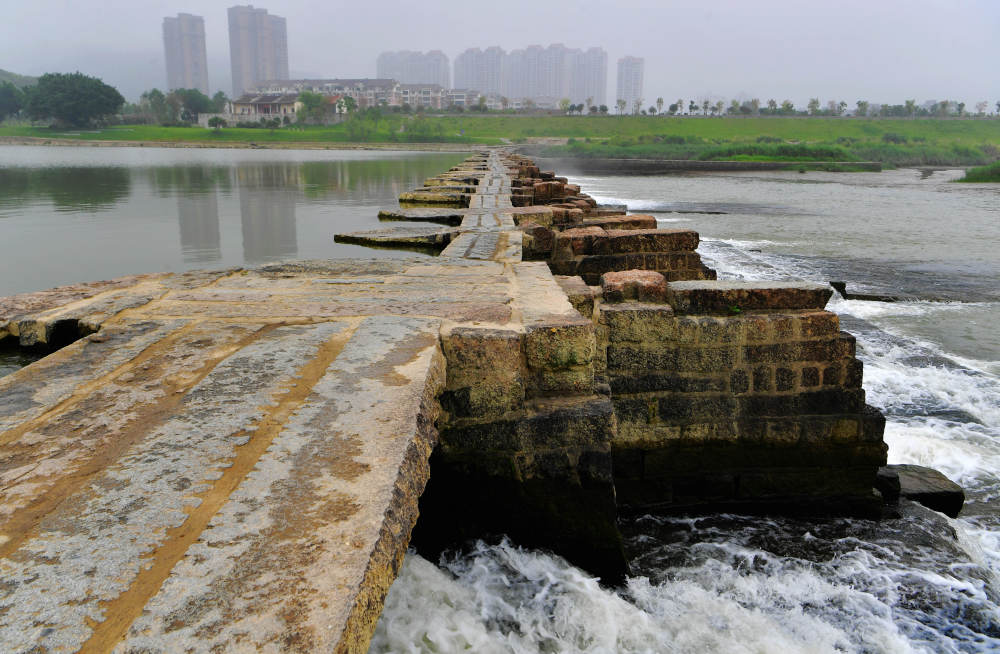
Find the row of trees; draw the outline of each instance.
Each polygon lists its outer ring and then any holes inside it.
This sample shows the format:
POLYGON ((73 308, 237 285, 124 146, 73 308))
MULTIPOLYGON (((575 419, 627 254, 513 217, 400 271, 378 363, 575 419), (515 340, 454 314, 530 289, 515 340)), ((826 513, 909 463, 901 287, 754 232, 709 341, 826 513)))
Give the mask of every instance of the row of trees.
POLYGON ((58 123, 80 127, 103 121, 119 112, 126 101, 118 91, 97 78, 87 76, 78 72, 69 74, 49 73, 41 76, 35 85, 21 89, 8 82, 0 83, 0 120, 23 113, 33 120, 52 120, 58 123))
POLYGON ((177 125, 195 122, 199 113, 222 113, 230 99, 221 90, 210 98, 197 89, 175 89, 165 94, 158 89, 154 88, 142 94, 138 103, 126 105, 124 113, 128 121, 165 125, 177 125))
MULTIPOLYGON (((918 106, 915 100, 906 100, 904 104, 893 105, 872 103, 864 100, 857 100, 855 110, 848 112, 849 104, 843 101, 829 100, 824 107, 818 98, 810 98, 805 111, 798 110, 790 100, 785 100, 779 104, 774 98, 763 104, 757 98, 745 101, 732 100, 728 106, 721 100, 713 102, 706 99, 698 103, 690 100, 685 110, 688 115, 719 116, 725 115, 818 116, 842 116, 850 114, 856 117, 946 117, 953 116, 964 117, 972 115, 984 118, 990 105, 985 100, 975 104, 975 113, 968 112, 965 102, 942 101, 928 106, 918 106)), ((662 97, 656 99, 655 106, 643 107, 643 99, 634 100, 630 113, 636 115, 676 115, 685 113, 684 101, 680 99, 668 105, 662 97)), ((565 99, 559 103, 564 113, 582 113, 582 105, 572 105, 565 99)), ((629 109, 625 100, 620 99, 615 103, 618 115, 625 114, 629 109)), ((1000 115, 1000 100, 996 104, 996 115, 1000 115)), ((590 106, 590 113, 597 113, 597 108, 590 106)))

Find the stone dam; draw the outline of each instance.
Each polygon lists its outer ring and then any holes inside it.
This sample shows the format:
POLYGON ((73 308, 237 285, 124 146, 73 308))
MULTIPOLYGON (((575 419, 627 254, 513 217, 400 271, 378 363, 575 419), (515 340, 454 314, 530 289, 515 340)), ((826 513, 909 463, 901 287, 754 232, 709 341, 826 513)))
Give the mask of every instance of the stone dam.
POLYGON ((249 268, 134 276, 0 299, 0 341, 53 353, 0 380, 0 645, 4 652, 366 651, 384 600, 408 546, 431 555, 474 538, 506 534, 519 544, 547 548, 614 585, 628 572, 617 517, 627 512, 728 510, 878 516, 899 491, 900 474, 885 468, 884 419, 865 399, 854 340, 825 307, 833 289, 809 283, 722 282, 700 261, 696 231, 656 229, 655 218, 599 205, 579 188, 506 149, 491 149, 430 180, 379 215, 388 228, 336 236, 341 241, 437 251, 437 258, 310 261, 249 268))

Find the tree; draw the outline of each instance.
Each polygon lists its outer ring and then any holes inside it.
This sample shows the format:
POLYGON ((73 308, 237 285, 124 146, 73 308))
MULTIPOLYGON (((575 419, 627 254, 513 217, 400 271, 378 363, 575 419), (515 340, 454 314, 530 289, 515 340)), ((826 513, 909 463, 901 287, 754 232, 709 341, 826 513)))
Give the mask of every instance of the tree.
POLYGON ((807 104, 808 110, 810 115, 817 115, 819 112, 820 102, 818 98, 811 98, 807 104))
POLYGON ((752 98, 750 102, 750 109, 754 115, 759 115, 760 109, 760 100, 756 98, 752 98))
POLYGON ((567 113, 571 104, 570 99, 566 98, 561 98, 558 103, 559 108, 562 113, 567 113))
POLYGON ((702 103, 702 111, 705 116, 709 113, 710 102, 708 99, 704 99, 702 103))
POLYGON ((782 102, 780 110, 782 114, 786 115, 790 115, 795 113, 795 106, 790 100, 786 99, 786 100, 782 102))
POLYGON ((718 100, 715 104, 715 113, 721 116, 722 113, 725 105, 723 100, 718 100))
POLYGON ((485 113, 487 110, 487 98, 483 95, 479 95, 477 101, 477 108, 480 113, 485 113))
POLYGON ((619 115, 623 113, 627 106, 627 102, 623 99, 617 99, 616 103, 616 107, 619 115))
POLYGON ((768 109, 772 114, 776 114, 778 109, 778 105, 776 99, 769 99, 767 102, 768 109))
POLYGON ((344 112, 349 114, 354 112, 357 108, 357 102, 353 97, 349 96, 343 96, 340 102, 343 108, 344 112))
POLYGON ((937 110, 938 114, 942 117, 946 117, 949 115, 951 102, 948 100, 944 100, 937 104, 937 110))
POLYGON ((8 116, 17 114, 23 106, 24 99, 21 90, 10 82, 5 81, 0 84, 0 121, 8 116))
MULTIPOLYGON (((599 109, 600 113, 605 115, 608 114, 609 110, 608 106, 604 104, 603 104, 598 107, 600 108, 599 109)), ((998 107, 1000 107, 1000 103, 998 103, 998 107)))
POLYGON ((176 89, 167 94, 167 102, 177 107, 180 118, 186 122, 195 122, 199 113, 212 113, 212 101, 200 91, 196 89, 176 89))
POLYGON ((863 100, 859 100, 856 104, 857 107, 855 115, 858 117, 866 117, 868 114, 869 106, 869 102, 863 100))
POLYGON ((655 102, 656 102, 657 113, 662 113, 662 111, 664 104, 664 100, 662 97, 658 97, 655 102))
POLYGON ((301 123, 322 121, 325 111, 326 100, 322 94, 309 91, 302 91, 299 95, 297 99, 301 106, 296 113, 297 115, 297 120, 301 123))
POLYGON ((737 99, 733 99, 727 112, 731 114, 735 114, 739 113, 740 107, 740 103, 737 99))
POLYGON ((633 101, 633 114, 639 115, 643 102, 643 98, 638 98, 633 101))
POLYGON ((210 112, 215 113, 224 113, 229 99, 223 91, 217 91, 211 98, 210 112))
POLYGON ((698 105, 692 100, 693 101, 689 101, 689 106, 688 108, 689 114, 694 114, 697 110, 698 105))
POLYGON ((676 103, 678 107, 678 113, 683 113, 684 108, 684 104, 682 99, 678 99, 676 103))
POLYGON ((29 115, 34 119, 52 118, 76 126, 83 126, 117 113, 126 101, 117 90, 97 78, 89 77, 78 72, 70 74, 50 73, 41 76, 35 86, 29 89, 26 106, 29 115))
POLYGON ((1000 115, 1000 101, 998 101, 997 103, 996 101, 997 114, 1000 115))
POLYGON ((677 104, 673 103, 668 106, 668 111, 670 115, 675 115, 678 109, 677 104))
POLYGON ((982 101, 976 104, 977 115, 981 116, 985 116, 986 110, 988 106, 988 102, 982 101))
POLYGON ((140 97, 139 107, 141 112, 150 120, 157 123, 176 122, 177 116, 172 113, 172 108, 166 103, 166 99, 163 93, 158 89, 155 88, 143 93, 140 97))
POLYGON ((658 113, 655 106, 650 106, 647 111, 648 115, 655 115, 658 113))
POLYGON ((959 117, 963 117, 965 108, 965 104, 964 102, 960 102, 958 103, 957 103, 956 107, 959 117))
POLYGON ((508 108, 510 102, 508 98, 504 96, 503 95, 500 99, 501 107, 505 112, 508 108))
POLYGON ((222 128, 227 126, 227 122, 219 116, 214 116, 208 119, 208 126, 218 131, 222 128))
POLYGON ((905 101, 905 111, 907 115, 912 118, 916 112, 916 101, 912 99, 905 101))

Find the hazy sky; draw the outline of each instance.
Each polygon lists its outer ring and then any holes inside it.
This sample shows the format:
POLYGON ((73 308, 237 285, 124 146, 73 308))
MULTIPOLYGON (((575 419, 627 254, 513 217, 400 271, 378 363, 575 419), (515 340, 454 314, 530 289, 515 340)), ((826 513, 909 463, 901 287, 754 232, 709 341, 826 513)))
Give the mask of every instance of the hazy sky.
MULTIPOLYGON (((645 98, 650 104, 660 95, 667 100, 744 97, 790 99, 801 107, 811 96, 826 100, 893 102, 948 98, 973 105, 980 100, 1000 101, 1000 0, 685 0, 639 1, 437 0, 326 2, 299 0, 273 0, 254 4, 287 18, 290 68, 293 76, 374 77, 377 53, 393 49, 442 50, 452 59, 467 47, 499 45, 508 50, 536 44, 562 43, 570 47, 603 46, 609 54, 609 100, 614 96, 616 59, 627 54, 646 57, 645 98)), ((184 11, 205 17, 211 88, 230 92, 227 19, 226 9, 234 0, 0 0, 0 68, 23 74, 79 71, 103 78, 133 100, 143 89, 165 86, 161 18, 184 11)))

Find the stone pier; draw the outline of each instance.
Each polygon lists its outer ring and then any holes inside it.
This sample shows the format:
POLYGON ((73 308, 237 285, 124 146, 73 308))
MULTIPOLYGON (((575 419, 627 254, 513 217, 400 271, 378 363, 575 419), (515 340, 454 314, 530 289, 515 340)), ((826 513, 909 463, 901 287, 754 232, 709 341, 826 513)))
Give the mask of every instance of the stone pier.
POLYGON ((614 584, 628 571, 616 520, 620 510, 676 511, 732 505, 742 510, 869 513, 878 505, 874 476, 885 458, 881 417, 864 404, 860 364, 835 315, 824 310, 829 290, 806 284, 737 284, 718 282, 697 254, 696 232, 657 230, 654 218, 599 205, 576 186, 501 148, 478 154, 400 197, 400 206, 379 214, 389 228, 338 236, 339 241, 433 249, 437 258, 284 263, 253 268, 137 276, 0 299, 0 341, 54 353, 0 381, 0 645, 3 652, 364 651, 406 548, 412 544, 428 556, 473 538, 509 535, 518 543, 548 548, 614 584))

